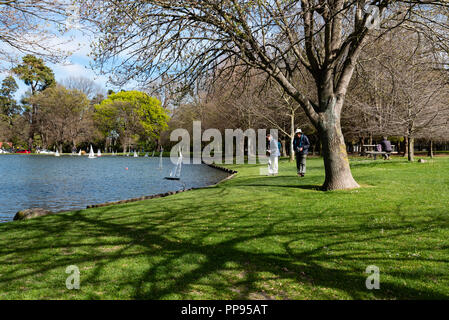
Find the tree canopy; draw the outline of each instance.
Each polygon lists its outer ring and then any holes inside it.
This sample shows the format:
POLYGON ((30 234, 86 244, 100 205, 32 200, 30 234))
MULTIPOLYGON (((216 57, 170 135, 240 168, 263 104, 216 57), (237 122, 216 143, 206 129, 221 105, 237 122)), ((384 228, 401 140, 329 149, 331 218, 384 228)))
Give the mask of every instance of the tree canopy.
POLYGON ((143 138, 150 138, 157 139, 160 135, 161 131, 167 128, 167 124, 170 118, 167 111, 161 105, 159 100, 143 92, 135 91, 122 91, 120 92, 111 94, 99 104, 95 106, 95 118, 104 133, 115 131, 120 135, 123 145, 130 144, 132 137, 137 135, 143 138))
POLYGON ((322 144, 326 175, 324 189, 342 189, 358 187, 350 171, 344 138, 341 131, 340 118, 349 84, 359 57, 365 44, 381 36, 386 32, 399 27, 411 28, 426 37, 433 38, 434 51, 443 52, 447 49, 449 29, 447 22, 449 4, 445 1, 408 0, 404 1, 382 0, 331 1, 315 0, 288 1, 274 0, 267 1, 161 0, 136 1, 132 0, 97 2, 93 0, 84 0, 85 15, 100 31, 95 53, 97 66, 106 71, 114 71, 117 83, 135 79, 146 83, 167 74, 192 83, 201 78, 208 81, 218 73, 240 67, 260 70, 279 84, 304 110, 307 116, 319 133, 322 144), (315 81, 315 90, 306 91, 301 75, 304 69, 315 81), (126 57, 117 60, 118 54, 126 57))
POLYGON ((13 96, 13 94, 18 90, 18 86, 15 80, 12 76, 7 76, 9 77, 4 78, 1 85, 0 90, 0 114, 5 116, 10 117, 18 112, 18 106, 13 96))
POLYGON ((32 94, 34 94, 38 91, 42 91, 56 83, 54 74, 52 70, 47 66, 45 64, 43 60, 32 55, 27 55, 22 58, 22 63, 12 69, 12 70, 25 84, 31 88, 32 94))
POLYGON ((89 106, 89 101, 86 95, 80 91, 75 89, 68 89, 59 85, 55 85, 35 95, 30 98, 30 103, 37 106, 39 111, 36 118, 36 123, 44 145, 56 144, 62 153, 62 146, 69 141, 74 147, 78 142, 91 137, 94 130, 92 123, 89 106))

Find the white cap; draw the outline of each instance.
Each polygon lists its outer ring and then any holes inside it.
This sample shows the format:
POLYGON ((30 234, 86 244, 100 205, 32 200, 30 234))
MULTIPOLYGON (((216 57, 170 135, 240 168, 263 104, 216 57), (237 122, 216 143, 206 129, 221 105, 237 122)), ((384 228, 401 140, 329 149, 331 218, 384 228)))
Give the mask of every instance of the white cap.
POLYGON ((297 129, 295 132, 295 134, 300 133, 302 133, 302 130, 301 129, 297 129))

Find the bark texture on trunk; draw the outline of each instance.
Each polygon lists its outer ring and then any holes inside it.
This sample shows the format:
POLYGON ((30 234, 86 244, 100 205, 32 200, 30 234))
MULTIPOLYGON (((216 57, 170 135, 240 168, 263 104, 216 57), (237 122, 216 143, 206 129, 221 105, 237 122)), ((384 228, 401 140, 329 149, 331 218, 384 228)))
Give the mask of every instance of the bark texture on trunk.
POLYGON ((428 152, 428 156, 432 158, 433 158, 434 155, 433 150, 433 141, 431 140, 430 139, 429 144, 428 148, 429 148, 428 152))
POLYGON ((414 160, 414 138, 412 137, 408 137, 408 161, 413 162, 414 160))
POLYGON ((403 157, 408 157, 409 144, 408 143, 408 138, 406 135, 404 138, 404 153, 403 157))
POLYGON ((295 115, 293 109, 292 112, 290 115, 290 138, 291 136, 290 143, 290 156, 289 161, 291 162, 295 161, 295 155, 293 149, 293 143, 295 135, 295 115))
POLYGON ((353 177, 350 168, 346 147, 339 120, 340 116, 338 108, 329 108, 322 116, 319 125, 319 129, 320 139, 322 143, 322 154, 324 159, 325 171, 325 181, 323 185, 323 190, 351 189, 360 187, 353 177))
POLYGON ((282 151, 282 157, 287 157, 286 146, 286 140, 281 140, 282 149, 281 153, 282 151))

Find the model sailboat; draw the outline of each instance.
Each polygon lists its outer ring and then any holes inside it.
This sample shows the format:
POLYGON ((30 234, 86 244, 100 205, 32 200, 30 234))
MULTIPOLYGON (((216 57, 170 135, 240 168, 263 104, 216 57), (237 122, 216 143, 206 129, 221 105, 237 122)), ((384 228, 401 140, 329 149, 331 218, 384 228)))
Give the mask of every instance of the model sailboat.
POLYGON ((89 159, 93 159, 96 158, 96 157, 93 150, 92 145, 91 144, 90 149, 89 155, 88 157, 89 159))
POLYGON ((177 163, 174 169, 170 172, 170 176, 169 177, 165 177, 165 179, 170 180, 180 180, 182 165, 182 160, 183 158, 182 153, 183 152, 179 151, 178 160, 177 158, 177 163))

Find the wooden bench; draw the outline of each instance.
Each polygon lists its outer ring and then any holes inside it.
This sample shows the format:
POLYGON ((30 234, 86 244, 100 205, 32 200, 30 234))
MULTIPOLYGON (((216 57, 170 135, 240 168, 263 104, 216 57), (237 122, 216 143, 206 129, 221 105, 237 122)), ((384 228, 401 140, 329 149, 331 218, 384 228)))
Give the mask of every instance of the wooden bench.
POLYGON ((395 151, 389 152, 381 151, 383 152, 375 151, 366 151, 365 154, 372 155, 373 155, 374 160, 376 160, 377 156, 378 155, 393 154, 397 154, 399 153, 395 151))
MULTIPOLYGON (((383 155, 387 154, 387 152, 381 151, 383 152, 377 151, 376 152, 377 144, 374 145, 362 145, 362 150, 361 155, 363 156, 367 155, 369 156, 373 156, 374 160, 376 160, 378 154, 379 155, 383 155)), ((389 155, 390 154, 398 154, 398 152, 396 150, 396 145, 391 145, 392 149, 392 152, 388 152, 389 155)))

